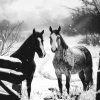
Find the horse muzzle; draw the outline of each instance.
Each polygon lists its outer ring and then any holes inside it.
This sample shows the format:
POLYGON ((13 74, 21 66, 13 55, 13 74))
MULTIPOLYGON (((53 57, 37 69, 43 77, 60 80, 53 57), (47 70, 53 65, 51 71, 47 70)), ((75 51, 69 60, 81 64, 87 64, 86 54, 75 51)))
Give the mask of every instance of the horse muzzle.
POLYGON ((54 54, 57 50, 57 47, 54 51, 51 47, 51 50, 54 54))
POLYGON ((44 58, 46 55, 46 53, 44 53, 44 54, 39 56, 40 58, 44 58))

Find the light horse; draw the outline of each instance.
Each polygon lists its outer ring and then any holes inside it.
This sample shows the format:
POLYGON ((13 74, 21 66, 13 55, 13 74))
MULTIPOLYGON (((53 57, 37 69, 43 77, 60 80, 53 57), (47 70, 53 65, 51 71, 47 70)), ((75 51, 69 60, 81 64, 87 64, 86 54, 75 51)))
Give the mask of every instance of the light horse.
POLYGON ((40 58, 46 57, 44 56, 46 55, 43 44, 44 39, 43 41, 43 36, 44 30, 41 32, 34 31, 36 30, 34 28, 32 33, 22 45, 18 50, 11 55, 11 57, 17 58, 22 62, 21 71, 24 75, 27 83, 27 88, 28 96, 30 99, 31 85, 31 84, 33 77, 36 67, 35 61, 34 60, 35 52, 37 53, 40 58))
POLYGON ((51 26, 50 25, 49 29, 51 33, 50 36, 51 51, 55 53, 53 61, 53 65, 55 69, 55 73, 57 77, 59 89, 61 94, 62 94, 62 74, 66 75, 66 84, 67 92, 69 95, 70 82, 71 74, 75 74, 78 73, 79 77, 81 80, 83 84, 83 90, 85 91, 89 89, 93 84, 93 80, 92 76, 93 72, 92 65, 92 59, 91 55, 89 51, 86 47, 82 46, 79 46, 70 48, 65 42, 60 33, 61 28, 59 25, 59 28, 55 30, 52 30, 51 26))

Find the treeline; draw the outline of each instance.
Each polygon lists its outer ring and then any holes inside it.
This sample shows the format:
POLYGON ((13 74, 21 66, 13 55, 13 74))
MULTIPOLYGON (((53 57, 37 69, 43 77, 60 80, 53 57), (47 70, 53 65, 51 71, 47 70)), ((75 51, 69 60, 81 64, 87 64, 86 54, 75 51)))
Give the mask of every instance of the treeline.
POLYGON ((64 26, 63 33, 67 33, 67 35, 75 35, 82 34, 80 35, 93 34, 100 34, 100 2, 96 0, 92 0, 91 2, 87 0, 81 0, 83 4, 84 5, 80 8, 73 9, 74 12, 73 12, 71 17, 72 23, 66 26, 66 25, 64 26))

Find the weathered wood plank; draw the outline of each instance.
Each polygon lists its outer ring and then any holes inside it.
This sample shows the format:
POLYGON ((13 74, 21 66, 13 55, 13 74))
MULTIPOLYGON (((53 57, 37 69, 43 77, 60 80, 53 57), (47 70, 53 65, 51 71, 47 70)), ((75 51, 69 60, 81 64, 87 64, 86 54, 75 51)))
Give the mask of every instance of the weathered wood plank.
POLYGON ((8 57, 4 56, 6 57, 0 56, 0 68, 4 68, 11 69, 17 71, 21 71, 22 65, 22 63, 19 59, 11 57, 8 57))
POLYGON ((0 93, 0 100, 20 100, 20 99, 15 97, 11 95, 7 95, 3 94, 0 93))
POLYGON ((24 80, 25 80, 25 75, 22 74, 24 73, 18 73, 20 72, 16 73, 18 72, 14 73, 10 72, 0 71, 0 80, 4 80, 12 83, 19 84, 24 80))

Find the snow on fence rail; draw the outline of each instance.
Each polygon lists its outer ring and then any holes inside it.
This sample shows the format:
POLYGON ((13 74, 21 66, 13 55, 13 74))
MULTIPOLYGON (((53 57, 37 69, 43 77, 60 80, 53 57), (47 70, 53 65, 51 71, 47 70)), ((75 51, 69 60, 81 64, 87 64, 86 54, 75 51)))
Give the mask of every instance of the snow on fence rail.
POLYGON ((21 99, 20 92, 16 91, 13 89, 5 85, 3 81, 1 80, 4 80, 13 84, 13 83, 17 84, 21 84, 25 77, 24 76, 22 72, 21 71, 22 62, 18 59, 11 57, 6 57, 0 56, 0 86, 10 95, 0 93, 0 99, 5 100, 9 100, 7 99, 14 100, 20 100, 21 99))

